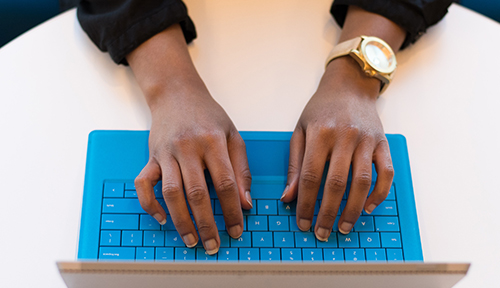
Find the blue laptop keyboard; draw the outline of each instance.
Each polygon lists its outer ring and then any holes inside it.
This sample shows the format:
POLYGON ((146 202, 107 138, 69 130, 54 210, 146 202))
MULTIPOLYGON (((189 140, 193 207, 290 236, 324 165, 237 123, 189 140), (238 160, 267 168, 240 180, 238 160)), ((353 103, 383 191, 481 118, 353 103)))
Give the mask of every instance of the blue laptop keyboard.
MULTIPOLYGON (((186 248, 168 214, 166 225, 160 225, 155 219, 144 212, 139 203, 133 182, 104 182, 99 260, 132 260, 181 261, 191 260, 202 261, 229 261, 233 260, 248 261, 384 261, 404 261, 394 187, 388 197, 371 215, 361 215, 350 234, 344 235, 338 232, 336 222, 328 242, 317 241, 313 232, 302 232, 296 226, 295 203, 284 203, 273 197, 281 194, 285 186, 284 181, 282 185, 271 184, 267 187, 257 179, 258 187, 253 190, 253 209, 244 211, 244 231, 240 239, 233 239, 227 234, 220 204, 215 194, 213 186, 209 185, 215 222, 219 231, 221 243, 219 252, 214 255, 207 255, 200 242, 196 248, 186 248), (273 193, 269 193, 268 189, 277 189, 273 193)), ((155 187, 157 199, 166 211, 168 211, 161 194, 161 184, 155 187)), ((316 202, 315 216, 318 213, 321 199, 316 202)), ((346 192, 338 216, 345 205, 346 192)))
MULTIPOLYGON (((393 154, 396 176, 388 198, 370 214, 363 212, 349 234, 345 235, 338 232, 338 222, 334 224, 332 232, 327 242, 317 241, 313 231, 301 232, 296 225, 295 202, 285 204, 279 200, 286 184, 287 150, 278 162, 283 162, 279 175, 265 166, 255 169, 252 185, 253 210, 243 210, 244 220, 244 231, 240 239, 233 239, 227 234, 221 207, 211 181, 207 182, 212 203, 213 213, 220 237, 220 250, 214 255, 206 254, 201 242, 194 248, 187 248, 175 228, 161 194, 161 181, 155 188, 155 196, 167 213, 167 224, 161 225, 140 207, 133 180, 147 160, 147 132, 123 132, 124 133, 140 133, 144 148, 139 151, 134 143, 127 143, 132 147, 126 147, 113 156, 117 147, 109 139, 105 137, 103 142, 89 140, 89 149, 80 238, 79 259, 154 261, 292 261, 319 262, 422 261, 422 256, 413 193, 411 186, 411 178, 400 180, 397 168, 400 164, 393 154), (131 158, 124 162, 133 163, 135 168, 126 172, 107 169, 114 165, 108 161, 119 155, 132 155, 143 153, 139 160, 131 158), (99 153, 90 152, 91 145, 100 146, 105 144, 110 147, 99 153), (98 161, 99 156, 107 159, 98 161)), ((243 137, 247 144, 250 168, 257 166, 251 157, 253 146, 247 139, 252 132, 244 132, 243 137)), ((319 192, 314 215, 318 214, 323 192, 323 184, 319 192)), ((337 215, 342 213, 348 196, 349 184, 337 215)), ((392 154, 395 145, 388 134, 392 154)), ((107 131, 98 131, 108 137, 107 131)), ((291 133, 287 133, 284 138, 288 140, 291 133)), ((283 142, 282 146, 287 148, 288 142, 283 142)), ((258 139, 269 137, 266 133, 258 139)), ((261 150, 260 143, 255 148, 261 150)), ((277 134, 283 138, 283 133, 277 134)))

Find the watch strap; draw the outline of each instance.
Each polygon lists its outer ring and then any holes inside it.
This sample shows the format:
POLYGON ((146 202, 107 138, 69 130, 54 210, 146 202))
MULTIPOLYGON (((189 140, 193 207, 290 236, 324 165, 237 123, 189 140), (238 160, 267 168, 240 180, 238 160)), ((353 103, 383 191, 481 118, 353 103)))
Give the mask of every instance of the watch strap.
POLYGON ((330 53, 327 58, 326 64, 325 65, 325 69, 329 63, 335 59, 339 57, 348 55, 351 51, 352 50, 358 48, 362 40, 362 37, 357 37, 340 43, 335 46, 330 53))

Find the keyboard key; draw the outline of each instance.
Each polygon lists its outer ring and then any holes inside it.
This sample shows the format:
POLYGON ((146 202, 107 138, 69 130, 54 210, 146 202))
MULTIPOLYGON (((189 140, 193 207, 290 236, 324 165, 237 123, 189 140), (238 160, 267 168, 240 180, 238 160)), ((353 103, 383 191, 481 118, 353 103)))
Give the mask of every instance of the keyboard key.
POLYGON ((176 231, 175 225, 174 224, 170 215, 167 215, 166 222, 164 225, 161 225, 161 229, 164 230, 172 231, 176 231))
POLYGON ((239 260, 242 261, 258 261, 260 260, 259 249, 257 248, 240 248, 239 251, 239 260))
POLYGON ((222 215, 214 215, 214 219, 218 230, 220 231, 224 231, 226 230, 224 218, 222 215))
POLYGON ((354 230, 357 232, 363 231, 364 232, 371 232, 375 231, 374 228, 374 224, 373 217, 371 216, 360 216, 354 226, 354 230))
POLYGON ((223 214, 222 209, 220 203, 221 202, 217 199, 215 199, 214 204, 214 214, 217 215, 221 215, 223 214))
POLYGON ((251 188, 251 194, 252 198, 259 199, 280 199, 284 191, 285 187, 286 179, 284 179, 283 184, 277 184, 269 183, 261 184, 257 182, 258 183, 252 183, 251 188))
POLYGON ((168 213, 169 215, 169 212, 165 202, 163 199, 157 199, 157 200, 162 208, 163 208, 167 215, 168 213))
POLYGON ((380 247, 380 244, 379 233, 373 232, 361 232, 359 233, 360 243, 360 247, 365 248, 376 248, 380 247))
POLYGON ((183 241, 177 231, 165 231, 165 246, 176 247, 185 247, 185 245, 183 241))
POLYGON ((126 190, 125 193, 125 198, 137 198, 138 196, 137 197, 137 192, 134 190, 126 190))
POLYGON ((120 231, 110 231, 102 230, 101 233, 100 246, 120 246, 120 231))
POLYGON ((366 256, 366 260, 369 261, 386 261, 386 254, 385 249, 365 249, 366 256))
POLYGON ((324 259, 324 261, 330 261, 339 262, 339 261, 343 262, 344 260, 344 258, 343 249, 323 249, 324 259))
POLYGON ((392 232, 392 231, 396 232, 399 231, 399 222, 397 217, 392 217, 379 216, 375 217, 375 223, 376 231, 387 231, 392 232))
POLYGON ((344 254, 345 252, 345 260, 351 262, 364 262, 365 260, 364 249, 345 249, 344 254))
MULTIPOLYGON (((396 201, 385 200, 378 206, 374 209, 370 215, 375 216, 396 216, 398 215, 396 201)), ((367 215, 366 212, 363 212, 364 215, 367 215)))
MULTIPOLYGON (((228 232, 223 231, 219 231, 220 243, 220 247, 230 247, 230 236, 226 233, 228 232)), ((201 242, 200 240, 199 242, 201 242)))
POLYGON ((142 261, 146 260, 147 261, 152 261, 155 259, 155 255, 154 248, 137 247, 136 250, 136 260, 138 261, 142 261))
POLYGON ((298 228, 296 220, 296 216, 289 216, 290 231, 302 231, 298 228))
POLYGON ((295 200, 289 203, 285 203, 280 201, 278 203, 278 214, 281 215, 285 215, 289 216, 292 215, 296 215, 296 202, 295 200))
POLYGON ((238 261, 238 249, 236 248, 222 248, 222 246, 219 250, 218 255, 218 261, 238 261))
POLYGON ((162 183, 160 180, 154 187, 154 189, 155 197, 158 198, 163 199, 162 190, 162 183))
POLYGON ((158 221, 151 216, 147 214, 141 214, 140 217, 140 230, 160 230, 160 225, 158 221))
POLYGON ((405 260, 403 258, 403 256, 402 249, 387 249, 387 260, 390 262, 397 262, 405 260))
POLYGON ((164 238, 165 232, 163 231, 144 231, 144 246, 164 246, 164 238))
POLYGON ((302 256, 301 249, 295 248, 291 249, 281 249, 282 255, 282 261, 286 262, 289 261, 300 261, 302 260, 302 256))
POLYGON ((107 182, 105 183, 104 184, 104 197, 123 197, 124 193, 124 183, 113 183, 107 182))
POLYGON ((280 251, 281 252, 279 248, 260 248, 260 260, 263 261, 280 261, 281 259, 280 251))
POLYGON ((398 233, 393 233, 385 232, 387 233, 382 232, 381 234, 380 232, 382 247, 387 248, 398 248, 402 247, 401 245, 401 241, 400 234, 398 233))
POLYGON ((320 208, 320 202, 321 201, 317 200, 315 205, 314 214, 314 215, 318 215, 320 208))
POLYGON ((243 232, 239 239, 230 238, 230 243, 231 247, 252 247, 251 242, 251 232, 243 232))
POLYGON ((174 259, 174 248, 168 247, 161 247, 156 248, 156 260, 159 261, 173 261, 174 259))
POLYGON ((257 214, 262 215, 276 215, 277 213, 277 201, 275 200, 257 200, 257 214))
POLYGON ((338 240, 340 249, 341 248, 355 248, 359 247, 358 237, 358 233, 356 232, 352 232, 346 235, 342 234, 340 234, 338 236, 338 240))
POLYGON ((135 248, 131 247, 100 247, 99 250, 99 260, 134 260, 135 258, 135 248))
POLYGON ((330 233, 330 235, 327 241, 321 241, 317 240, 316 243, 317 247, 320 248, 337 248, 337 233, 333 232, 334 233, 330 233))
POLYGON ((287 216, 269 216, 269 230, 272 231, 288 231, 289 229, 289 221, 287 216))
POLYGON ((384 200, 395 200, 395 189, 393 184, 390 189, 389 193, 386 199, 384 200))
POLYGON ((201 262, 210 261, 216 261, 217 259, 217 254, 211 255, 207 254, 205 249, 203 248, 196 248, 196 260, 201 262))
POLYGON ((295 247, 301 248, 310 247, 316 247, 316 241, 315 236, 313 232, 294 232, 295 236, 295 247))
POLYGON ((252 205, 253 207, 249 210, 243 210, 243 215, 256 215, 257 213, 257 202, 254 198, 252 201, 252 205))
POLYGON ((106 230, 104 229, 115 230, 137 230, 139 226, 139 215, 135 215, 131 214, 130 215, 124 214, 102 214, 101 229, 106 230))
POLYGON ((125 185, 125 190, 136 190, 135 183, 133 182, 126 182, 125 185))
POLYGON ((309 262, 323 261, 323 250, 321 249, 316 248, 314 249, 302 249, 302 257, 303 261, 311 261, 309 262))
POLYGON ((273 232, 274 234, 274 247, 295 247, 294 242, 294 236, 293 232, 273 232))
POLYGON ((192 261, 196 259, 196 253, 195 249, 191 248, 181 248, 177 247, 176 249, 175 247, 175 261, 192 261))
POLYGON ((143 244, 142 238, 143 236, 142 231, 122 231, 122 246, 142 246, 143 244))
POLYGON ((267 216, 262 216, 250 215, 248 216, 247 217, 247 227, 248 231, 267 231, 268 229, 268 220, 267 216))
POLYGON ((141 207, 138 199, 132 198, 103 198, 103 205, 102 212, 105 213, 146 213, 141 207))
POLYGON ((252 235, 252 241, 253 247, 273 247, 273 237, 272 232, 253 232, 252 235))

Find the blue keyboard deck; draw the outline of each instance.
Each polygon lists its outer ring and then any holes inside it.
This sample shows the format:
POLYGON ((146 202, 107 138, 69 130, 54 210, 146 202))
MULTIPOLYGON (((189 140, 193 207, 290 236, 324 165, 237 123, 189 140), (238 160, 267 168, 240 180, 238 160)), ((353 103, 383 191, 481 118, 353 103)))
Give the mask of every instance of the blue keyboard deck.
MULTIPOLYGON (((218 228, 221 242, 219 252, 214 255, 206 254, 201 242, 194 248, 187 248, 176 231, 161 195, 161 181, 155 188, 156 197, 167 213, 167 224, 161 225, 153 218, 144 212, 139 203, 132 178, 103 178, 95 186, 100 188, 99 195, 94 195, 101 203, 100 211, 94 211, 93 217, 86 216, 85 200, 82 216, 82 229, 79 255, 79 259, 158 261, 322 261, 358 262, 422 260, 416 215, 414 223, 406 219, 400 219, 397 205, 405 205, 406 191, 399 191, 398 181, 394 183, 386 200, 369 215, 364 212, 348 235, 339 234, 336 221, 328 242, 317 241, 312 230, 305 232, 300 231, 296 225, 295 202, 285 204, 279 200, 285 187, 286 176, 254 175, 252 185, 253 210, 244 210, 244 231, 240 239, 232 239, 226 232, 221 208, 210 180, 208 184, 215 221, 218 228), (93 218, 92 223, 98 223, 97 235, 95 225, 90 225, 95 236, 93 245, 87 244, 84 232, 89 225, 83 217, 93 218), (98 254, 90 257, 88 252, 89 245, 98 254)), ((315 215, 319 212, 323 192, 321 187, 316 205, 315 215)), ((343 211, 348 195, 348 185, 338 216, 343 211)), ((414 212, 413 193, 410 190, 412 207, 414 212)), ((316 215, 311 226, 315 225, 316 215)), ((252 171, 252 162, 249 158, 250 165, 252 171)))

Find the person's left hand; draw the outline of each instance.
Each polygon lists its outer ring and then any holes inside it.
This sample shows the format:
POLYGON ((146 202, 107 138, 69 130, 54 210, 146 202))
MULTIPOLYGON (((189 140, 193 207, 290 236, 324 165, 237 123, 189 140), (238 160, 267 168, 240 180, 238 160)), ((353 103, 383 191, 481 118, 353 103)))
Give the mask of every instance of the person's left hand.
POLYGON ((349 169, 352 163, 352 182, 346 206, 339 220, 339 231, 344 234, 348 234, 364 208, 368 214, 388 196, 394 173, 388 144, 375 104, 380 88, 380 80, 365 76, 357 63, 351 57, 342 57, 336 59, 329 64, 316 93, 312 97, 306 106, 298 122, 290 143, 290 154, 287 184, 281 200, 287 203, 297 198, 297 225, 303 232, 311 228, 317 196, 326 162, 330 161, 321 205, 314 230, 317 238, 322 241, 326 241, 330 234, 347 185, 349 169), (379 174, 372 194, 367 198, 372 182, 372 162, 379 174))

